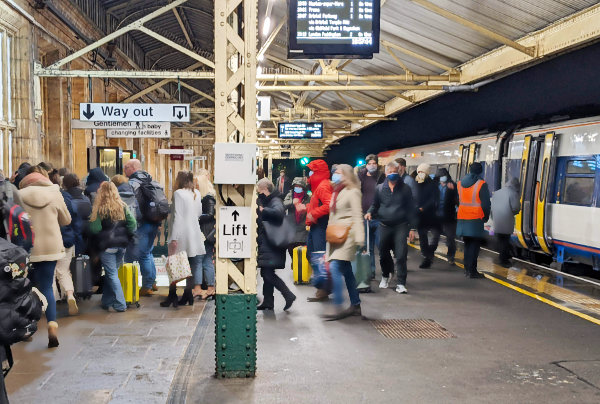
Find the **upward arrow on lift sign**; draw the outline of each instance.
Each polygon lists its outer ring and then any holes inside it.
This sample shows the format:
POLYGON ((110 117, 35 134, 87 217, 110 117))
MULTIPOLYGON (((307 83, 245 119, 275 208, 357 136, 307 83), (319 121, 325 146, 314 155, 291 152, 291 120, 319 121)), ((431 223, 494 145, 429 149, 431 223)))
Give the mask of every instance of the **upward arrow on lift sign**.
POLYGON ((238 210, 234 210, 232 213, 233 219, 234 217, 234 222, 237 221, 238 215, 239 217, 239 212, 236 211, 238 210))
POLYGON ((91 112, 91 106, 88 102, 86 109, 86 110, 83 111, 83 114, 86 119, 91 119, 94 115, 95 114, 92 110, 91 112))

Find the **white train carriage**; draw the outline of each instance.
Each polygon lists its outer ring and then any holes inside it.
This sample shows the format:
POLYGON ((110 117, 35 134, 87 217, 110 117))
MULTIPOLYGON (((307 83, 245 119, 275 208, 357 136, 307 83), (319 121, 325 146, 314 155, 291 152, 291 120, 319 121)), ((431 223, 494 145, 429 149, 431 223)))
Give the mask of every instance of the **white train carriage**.
MULTIPOLYGON (((381 163, 401 157, 406 159, 409 172, 416 169, 417 165, 423 162, 430 164, 433 170, 445 167, 457 181, 465 174, 470 164, 475 161, 481 162, 484 168, 484 177, 492 193, 513 177, 519 178, 521 185, 520 193, 522 208, 516 217, 513 243, 533 258, 550 257, 559 264, 567 262, 590 264, 595 270, 600 270, 600 190, 600 138, 600 116, 491 134, 460 139, 453 141, 384 152, 379 155, 381 163)), ((493 235, 493 222, 486 223, 486 230, 493 235)))

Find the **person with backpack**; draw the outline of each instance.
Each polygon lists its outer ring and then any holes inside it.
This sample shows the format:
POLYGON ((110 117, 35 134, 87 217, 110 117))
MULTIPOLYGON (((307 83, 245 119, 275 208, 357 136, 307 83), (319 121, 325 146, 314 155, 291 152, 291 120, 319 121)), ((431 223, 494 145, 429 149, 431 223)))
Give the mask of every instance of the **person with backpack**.
POLYGON ((161 185, 153 180, 149 174, 142 170, 141 162, 137 159, 131 159, 124 165, 124 173, 129 179, 129 183, 133 189, 139 206, 141 217, 139 221, 135 239, 135 248, 128 254, 127 261, 132 263, 134 259, 139 262, 142 275, 142 286, 140 290, 140 296, 152 296, 154 291, 158 290, 156 283, 156 270, 152 253, 154 243, 159 227, 169 214, 170 208, 161 185))
POLYGON ((90 200, 92 204, 93 204, 98 189, 101 183, 108 180, 108 178, 100 167, 95 168, 91 169, 87 177, 85 190, 84 193, 90 200))
POLYGON ((105 279, 101 303, 103 309, 107 310, 111 307, 118 312, 123 312, 127 309, 125 298, 118 275, 118 268, 123 263, 124 251, 135 232, 137 225, 134 215, 129 210, 127 206, 121 199, 114 183, 106 181, 101 183, 94 202, 90 219, 90 233, 95 235, 94 240, 100 253, 100 257, 105 273, 105 279))
POLYGON ((203 301, 215 295, 215 269, 214 262, 216 238, 216 198, 216 191, 209 179, 209 172, 205 169, 201 169, 198 176, 195 178, 196 186, 202 196, 202 214, 199 220, 201 228, 205 238, 204 244, 206 253, 203 257, 202 266, 197 268, 194 274, 195 285, 193 292, 194 296, 199 296, 203 301), (206 283, 207 290, 203 291, 201 287, 202 283, 206 283))
POLYGON ((127 177, 119 174, 112 177, 111 180, 116 186, 120 196, 123 201, 128 207, 131 213, 135 215, 137 221, 141 219, 141 214, 139 211, 139 207, 137 199, 136 199, 133 187, 129 183, 127 177))
POLYGON ((46 171, 38 167, 32 167, 30 172, 20 183, 20 194, 24 208, 31 218, 31 222, 35 228, 36 235, 30 258, 33 267, 31 275, 34 285, 40 290, 47 300, 48 306, 45 314, 48 322, 48 347, 53 348, 59 345, 57 332, 58 326, 56 319, 56 302, 53 291, 53 284, 55 273, 56 262, 65 256, 65 250, 59 226, 65 226, 71 223, 71 217, 63 198, 57 185, 52 183, 48 178, 46 171))

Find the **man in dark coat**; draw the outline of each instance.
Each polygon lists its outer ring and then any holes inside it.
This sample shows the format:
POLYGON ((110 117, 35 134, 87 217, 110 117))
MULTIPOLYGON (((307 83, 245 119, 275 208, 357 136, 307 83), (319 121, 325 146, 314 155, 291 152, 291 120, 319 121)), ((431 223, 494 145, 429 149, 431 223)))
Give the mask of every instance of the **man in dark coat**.
POLYGON ((286 176, 286 171, 281 169, 280 173, 280 177, 277 178, 276 184, 276 188, 279 193, 284 197, 287 195, 290 190, 291 186, 291 182, 290 178, 286 176))
POLYGON ((477 261, 480 249, 480 245, 485 233, 484 228, 484 224, 488 221, 491 207, 490 195, 488 187, 481 177, 484 169, 480 163, 476 162, 470 165, 469 173, 465 175, 458 185, 458 191, 460 204, 457 216, 458 221, 457 226, 457 235, 463 237, 464 243, 464 253, 465 275, 471 278, 482 278, 485 276, 477 271, 477 261))
POLYGON ((422 268, 429 268, 433 260, 435 249, 429 243, 428 235, 429 231, 435 232, 439 227, 436 215, 437 207, 439 203, 439 190, 437 184, 429 175, 430 167, 427 163, 421 163, 417 169, 416 187, 417 193, 415 203, 417 209, 419 241, 421 253, 423 257, 423 261, 419 267, 422 268))
POLYGON ((268 222, 271 226, 279 226, 283 224, 285 212, 281 196, 272 183, 268 178, 263 178, 257 183, 258 201, 258 249, 257 266, 261 268, 261 275, 263 278, 263 302, 256 308, 259 310, 273 310, 274 306, 274 297, 273 293, 275 288, 282 294, 286 303, 283 311, 289 310, 296 298, 283 281, 279 278, 275 272, 276 269, 280 269, 285 267, 286 255, 286 247, 280 248, 274 245, 270 242, 266 232, 264 222, 268 222))
POLYGON ((448 262, 451 266, 455 264, 456 241, 455 242, 456 232, 456 214, 459 201, 456 185, 446 168, 440 168, 435 176, 439 179, 439 204, 436 213, 436 218, 439 225, 433 230, 433 237, 431 245, 432 251, 436 251, 439 241, 441 232, 446 236, 447 254, 448 262))

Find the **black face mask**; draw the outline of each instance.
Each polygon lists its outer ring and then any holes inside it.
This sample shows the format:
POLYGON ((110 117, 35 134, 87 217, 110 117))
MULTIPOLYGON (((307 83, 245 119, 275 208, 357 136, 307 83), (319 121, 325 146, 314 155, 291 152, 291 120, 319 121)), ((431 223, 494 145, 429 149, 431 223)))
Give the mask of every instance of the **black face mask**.
POLYGON ((261 205, 265 203, 267 198, 267 196, 266 195, 261 193, 261 194, 258 195, 258 200, 261 205))

